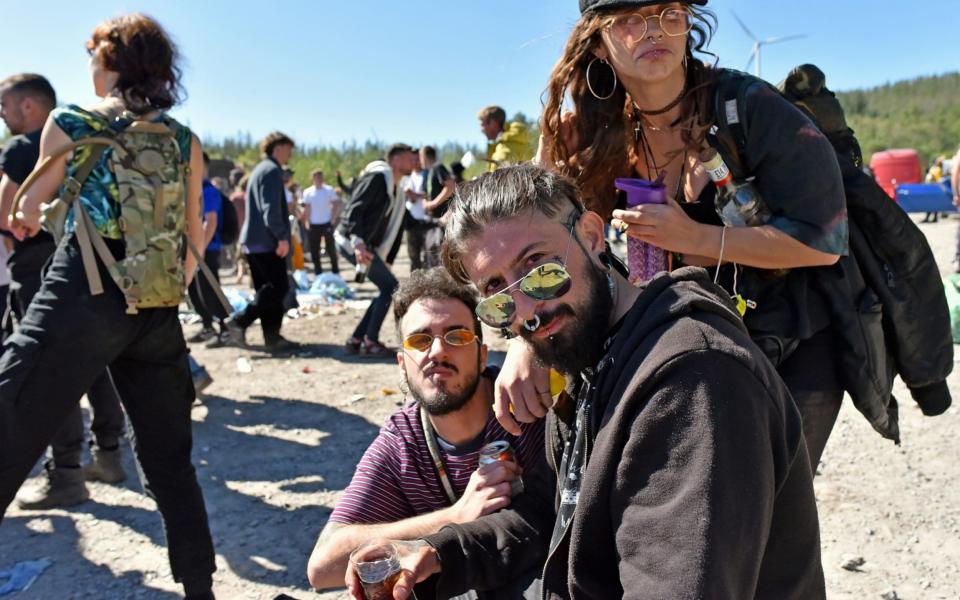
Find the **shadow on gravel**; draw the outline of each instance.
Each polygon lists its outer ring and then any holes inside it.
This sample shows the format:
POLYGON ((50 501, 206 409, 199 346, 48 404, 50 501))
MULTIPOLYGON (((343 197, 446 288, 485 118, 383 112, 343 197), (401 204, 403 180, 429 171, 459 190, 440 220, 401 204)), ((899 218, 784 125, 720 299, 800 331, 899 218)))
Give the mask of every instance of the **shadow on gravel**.
MULTIPOLYGON (((14 598, 63 598, 73 597, 108 598, 130 597, 132 590, 138 590, 138 597, 162 599, 180 598, 180 595, 151 588, 144 581, 144 573, 137 571, 128 571, 116 574, 107 567, 87 559, 83 555, 82 541, 71 517, 39 512, 34 515, 6 517, 0 526, 0 571, 12 568, 16 562, 49 557, 53 562, 48 569, 38 576, 27 591, 10 596, 14 598), (62 584, 65 579, 72 583, 65 589, 62 584)), ((70 510, 82 510, 99 506, 91 501, 70 510)), ((124 516, 115 520, 122 523, 128 517, 124 516)), ((155 513, 152 518, 159 520, 155 513)))
POLYGON ((194 423, 195 439, 204 441, 194 447, 194 460, 206 502, 217 553, 223 556, 237 575, 246 579, 273 585, 308 588, 305 572, 309 554, 330 512, 336 492, 346 487, 363 452, 379 430, 361 417, 343 412, 334 407, 281 397, 253 396, 242 402, 211 395, 204 402, 208 412, 202 423, 194 423))
POLYGON ((270 353, 264 345, 249 345, 245 350, 255 353, 248 356, 251 361, 285 360, 292 358, 327 358, 350 364, 396 364, 396 348, 390 348, 390 351, 378 356, 373 356, 348 352, 342 345, 323 343, 315 344, 303 344, 299 349, 289 352, 270 353))

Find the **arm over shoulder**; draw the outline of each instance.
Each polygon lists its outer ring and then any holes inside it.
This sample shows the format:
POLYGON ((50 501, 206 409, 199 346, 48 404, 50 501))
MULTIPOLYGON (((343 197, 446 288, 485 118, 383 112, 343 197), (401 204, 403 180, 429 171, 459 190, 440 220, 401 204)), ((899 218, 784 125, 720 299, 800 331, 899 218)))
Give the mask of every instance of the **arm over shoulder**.
POLYGON ((511 506, 462 525, 447 525, 436 534, 423 538, 437 550, 443 567, 437 584, 437 597, 451 597, 468 589, 485 590, 494 589, 535 567, 544 563, 555 518, 554 508, 556 483, 555 476, 544 459, 524 469, 525 492, 513 499, 511 506))

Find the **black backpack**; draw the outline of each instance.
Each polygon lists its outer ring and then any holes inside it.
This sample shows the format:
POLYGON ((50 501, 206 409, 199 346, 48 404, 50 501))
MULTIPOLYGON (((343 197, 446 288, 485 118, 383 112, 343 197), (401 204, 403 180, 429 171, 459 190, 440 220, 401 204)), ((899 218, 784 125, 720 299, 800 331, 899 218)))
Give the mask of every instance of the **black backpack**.
POLYGON ((221 199, 222 215, 222 222, 219 227, 220 238, 223 245, 231 245, 237 242, 240 232, 240 228, 237 211, 234 205, 226 195, 220 192, 221 199))
MULTIPOLYGON (((843 257, 834 267, 823 269, 817 284, 824 293, 837 297, 850 296, 835 303, 834 326, 840 335, 841 355, 840 373, 855 404, 879 433, 899 443, 897 402, 891 393, 894 375, 900 376, 926 416, 941 414, 951 405, 950 393, 945 380, 953 366, 953 348, 949 314, 939 270, 925 236, 911 219, 863 169, 861 149, 834 93, 826 87, 824 73, 814 65, 804 64, 792 70, 777 91, 806 115, 827 137, 836 151, 847 201, 851 256, 843 257)), ((736 179, 743 181, 753 174, 745 172, 748 129, 746 99, 748 88, 764 81, 741 72, 724 70, 715 84, 716 129, 707 139, 722 156, 736 179)))

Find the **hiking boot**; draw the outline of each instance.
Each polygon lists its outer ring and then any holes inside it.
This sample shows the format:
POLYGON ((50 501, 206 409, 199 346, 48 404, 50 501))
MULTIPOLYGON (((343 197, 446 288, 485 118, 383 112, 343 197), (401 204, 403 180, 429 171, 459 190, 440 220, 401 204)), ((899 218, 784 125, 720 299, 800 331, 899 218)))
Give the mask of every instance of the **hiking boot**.
POLYGON ((344 345, 344 349, 347 354, 351 355, 355 355, 359 353, 362 345, 362 340, 355 337, 351 337, 347 339, 344 345))
POLYGON ((189 337, 185 340, 189 343, 200 343, 205 341, 211 338, 216 336, 216 333, 212 327, 203 327, 200 331, 189 337))
POLYGON ((208 340, 204 346, 209 349, 219 348, 230 345, 230 336, 228 332, 224 331, 219 334, 208 340))
POLYGON ((84 470, 80 468, 54 467, 47 465, 45 469, 46 480, 42 488, 23 494, 17 498, 17 506, 23 510, 45 510, 53 508, 72 506, 82 503, 89 499, 89 493, 84 480, 84 470))
POLYGON ((301 346, 298 342, 292 341, 281 336, 277 337, 279 338, 266 343, 266 348, 269 352, 274 353, 290 352, 295 351, 301 348, 301 346))
POLYGON ((121 452, 119 447, 109 450, 102 449, 98 446, 91 447, 92 461, 84 469, 86 481, 98 481, 112 484, 121 482, 126 479, 126 475, 123 469, 121 452))
POLYGON ((226 337, 225 343, 243 348, 247 348, 245 337, 245 328, 236 323, 231 317, 224 322, 225 332, 221 334, 221 337, 225 335, 226 337))

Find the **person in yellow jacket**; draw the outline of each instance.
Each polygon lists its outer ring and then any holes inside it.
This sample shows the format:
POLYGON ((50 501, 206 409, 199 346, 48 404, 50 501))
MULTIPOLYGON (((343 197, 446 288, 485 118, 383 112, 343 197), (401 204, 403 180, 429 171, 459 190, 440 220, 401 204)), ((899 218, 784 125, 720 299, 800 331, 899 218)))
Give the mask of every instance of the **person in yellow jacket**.
POLYGON ((529 128, 523 121, 519 120, 506 123, 506 113, 502 107, 491 105, 482 109, 477 116, 480 121, 481 129, 488 140, 487 155, 488 171, 493 171, 501 165, 526 161, 532 159, 534 149, 530 147, 529 128))

